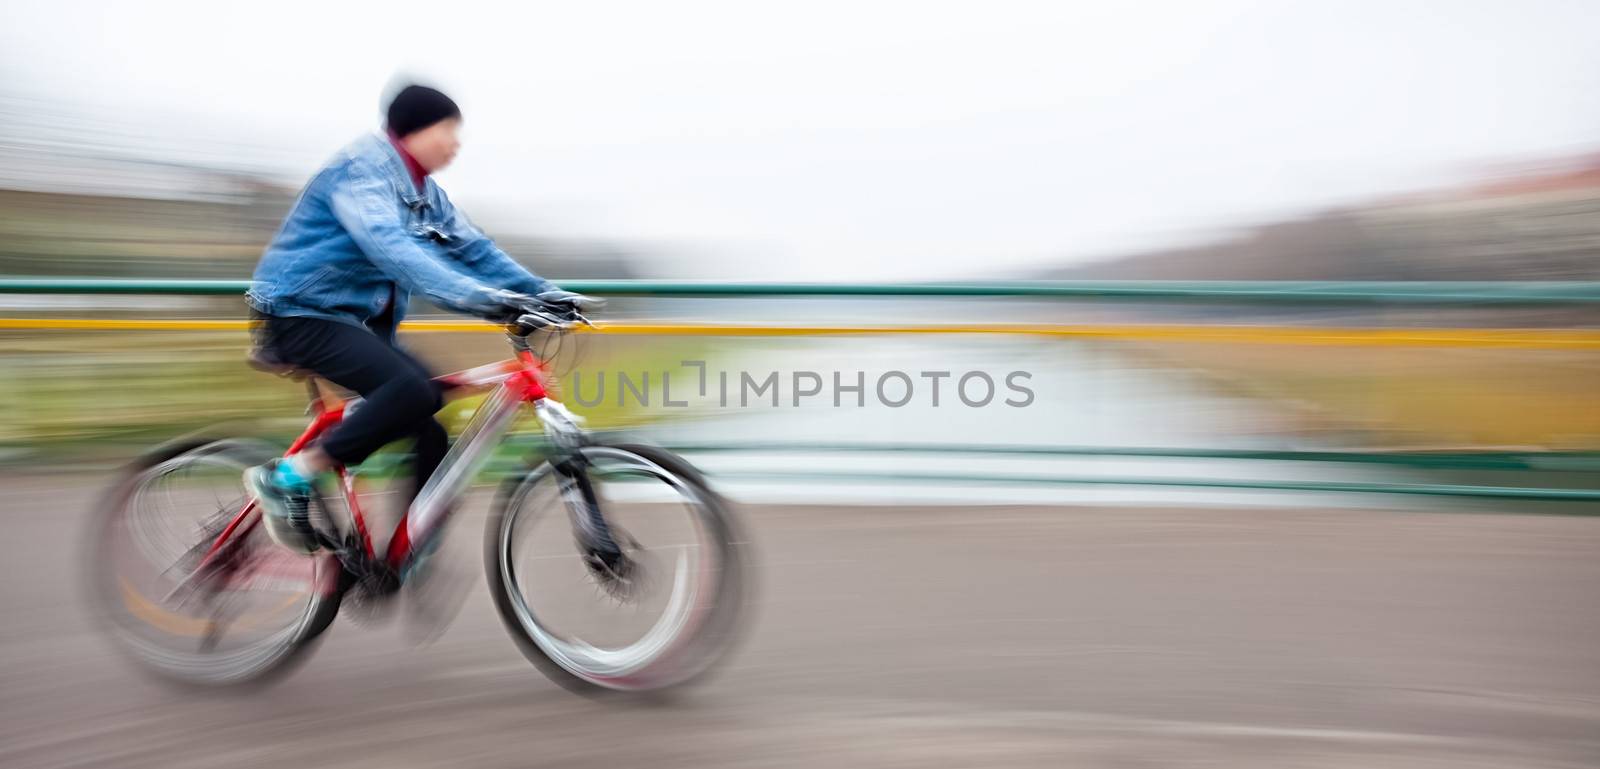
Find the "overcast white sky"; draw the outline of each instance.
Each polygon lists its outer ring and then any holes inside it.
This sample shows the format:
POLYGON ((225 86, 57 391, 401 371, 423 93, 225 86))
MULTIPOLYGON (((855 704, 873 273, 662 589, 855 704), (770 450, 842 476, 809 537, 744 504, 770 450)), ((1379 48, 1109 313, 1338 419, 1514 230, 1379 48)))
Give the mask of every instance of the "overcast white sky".
POLYGON ((477 219, 507 228, 648 242, 672 257, 653 267, 675 276, 786 279, 934 278, 1077 260, 1204 237, 1225 227, 1471 176, 1490 162, 1589 151, 1600 145, 1600 4, 1593 0, 1174 2, 560 2, 94 2, 5 0, 0 6, 0 90, 27 103, 82 109, 131 146, 209 161, 230 160, 301 178, 343 142, 378 123, 378 93, 398 70, 421 74, 454 95, 467 116, 466 152, 440 180, 477 219))

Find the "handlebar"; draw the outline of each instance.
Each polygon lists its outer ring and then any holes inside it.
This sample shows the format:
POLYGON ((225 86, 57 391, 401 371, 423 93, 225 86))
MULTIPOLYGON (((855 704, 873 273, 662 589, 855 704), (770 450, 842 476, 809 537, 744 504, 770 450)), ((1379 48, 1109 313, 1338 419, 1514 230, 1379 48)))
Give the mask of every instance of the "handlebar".
POLYGON ((537 307, 529 307, 527 311, 506 323, 508 333, 517 337, 525 337, 536 331, 547 329, 563 331, 583 326, 593 327, 593 323, 578 310, 569 305, 547 303, 537 307))

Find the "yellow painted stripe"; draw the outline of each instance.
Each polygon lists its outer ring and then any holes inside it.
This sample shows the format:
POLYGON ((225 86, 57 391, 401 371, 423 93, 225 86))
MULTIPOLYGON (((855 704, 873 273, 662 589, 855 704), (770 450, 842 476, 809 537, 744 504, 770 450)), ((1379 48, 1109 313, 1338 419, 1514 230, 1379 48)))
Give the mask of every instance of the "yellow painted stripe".
POLYGON ((0 318, 0 329, 39 330, 242 330, 248 327, 248 322, 241 320, 138 320, 116 319, 40 318, 0 318))
POLYGON ((1075 325, 1007 324, 954 326, 734 326, 711 324, 619 324, 598 329, 610 333, 653 335, 732 336, 806 336, 904 334, 986 334, 1163 341, 1370 346, 1454 346, 1565 349, 1600 349, 1600 331, 1573 329, 1435 329, 1146 325, 1075 325))
MULTIPOLYGON (((798 326, 620 322, 603 324, 595 332, 631 335, 763 337, 927 334, 984 334, 1184 342, 1359 346, 1447 346, 1585 350, 1600 349, 1600 330, 1576 329, 1543 329, 1375 328, 1085 324, 1081 325, 1023 324, 948 325, 798 326)), ((249 324, 242 320, 158 320, 43 318, 0 318, 0 330, 245 330, 249 324)), ((499 327, 479 322, 448 321, 414 321, 403 325, 408 333, 502 333, 499 327)))

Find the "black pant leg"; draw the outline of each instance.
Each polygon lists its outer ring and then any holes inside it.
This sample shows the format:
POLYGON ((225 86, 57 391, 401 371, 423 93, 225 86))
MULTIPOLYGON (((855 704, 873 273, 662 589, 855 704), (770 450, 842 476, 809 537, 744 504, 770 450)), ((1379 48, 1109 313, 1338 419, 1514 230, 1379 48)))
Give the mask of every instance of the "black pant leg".
POLYGON ((419 362, 368 331, 334 321, 309 318, 275 318, 269 321, 272 344, 282 359, 363 396, 365 403, 322 438, 321 445, 330 457, 344 464, 357 464, 383 445, 416 432, 442 405, 442 394, 419 362))
POLYGON ((448 432, 436 419, 428 417, 415 432, 416 442, 413 461, 413 471, 414 485, 411 498, 414 499, 442 461, 448 450, 448 432))

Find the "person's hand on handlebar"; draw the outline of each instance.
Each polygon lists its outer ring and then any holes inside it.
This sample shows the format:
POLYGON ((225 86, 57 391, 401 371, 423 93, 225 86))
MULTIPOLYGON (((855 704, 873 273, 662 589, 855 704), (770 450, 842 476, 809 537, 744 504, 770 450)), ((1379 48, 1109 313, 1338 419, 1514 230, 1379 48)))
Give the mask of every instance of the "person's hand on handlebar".
POLYGON ((533 296, 505 290, 496 290, 492 299, 498 307, 486 314, 486 318, 494 322, 523 326, 540 327, 587 321, 582 315, 582 311, 596 309, 604 305, 604 300, 580 294, 554 289, 533 296))
POLYGON ((517 292, 500 289, 490 291, 488 307, 482 314, 485 319, 494 322, 509 322, 524 313, 540 307, 540 303, 534 297, 517 292))
POLYGON ((539 293, 534 298, 551 305, 569 307, 573 310, 580 312, 587 312, 601 309, 605 304, 605 299, 567 291, 558 288, 539 293))

